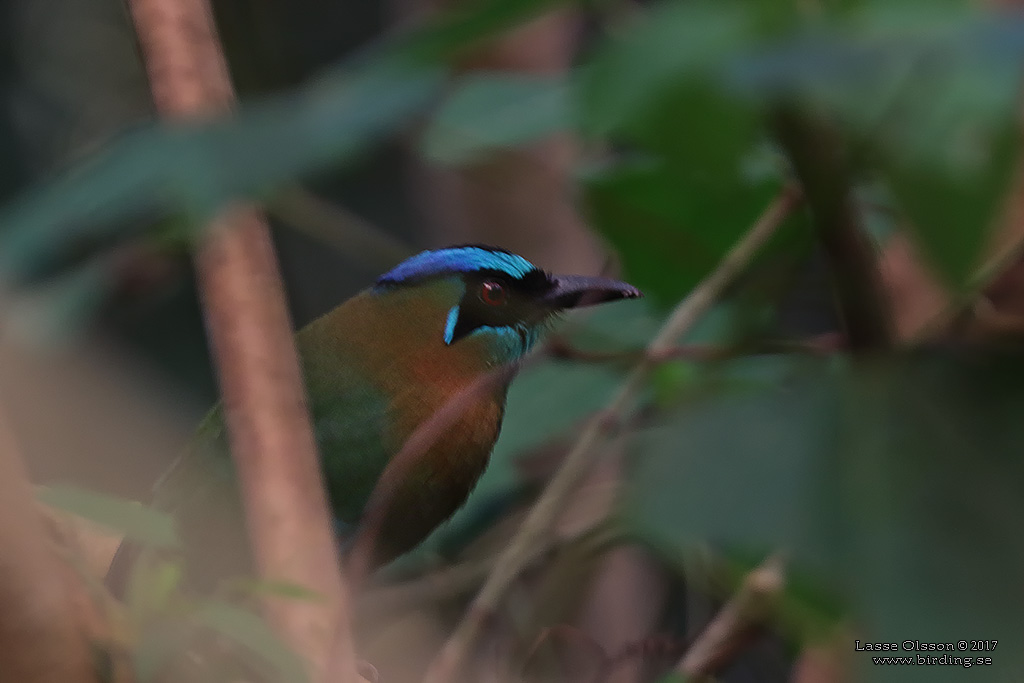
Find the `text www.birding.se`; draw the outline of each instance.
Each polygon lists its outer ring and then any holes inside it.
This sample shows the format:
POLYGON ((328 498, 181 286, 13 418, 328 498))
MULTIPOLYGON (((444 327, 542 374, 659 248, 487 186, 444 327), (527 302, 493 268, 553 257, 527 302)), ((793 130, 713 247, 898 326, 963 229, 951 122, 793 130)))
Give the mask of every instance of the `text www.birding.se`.
POLYGON ((953 655, 932 656, 916 655, 915 656, 887 657, 876 656, 871 658, 874 665, 924 665, 947 666, 960 666, 966 668, 976 665, 983 666, 992 665, 992 657, 951 656, 953 655))

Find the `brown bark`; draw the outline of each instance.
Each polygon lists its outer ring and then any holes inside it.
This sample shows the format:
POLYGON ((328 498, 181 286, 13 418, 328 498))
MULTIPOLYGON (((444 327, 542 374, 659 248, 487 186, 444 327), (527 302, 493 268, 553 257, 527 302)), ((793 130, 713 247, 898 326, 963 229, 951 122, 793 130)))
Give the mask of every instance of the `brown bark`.
POLYGON ((890 308, 877 263, 877 255, 855 212, 850 191, 851 183, 839 138, 827 122, 788 106, 781 106, 773 114, 774 130, 792 165, 803 190, 828 266, 849 349, 855 352, 881 351, 890 347, 893 340, 892 324, 889 318, 890 308))
MULTIPOLYGON (((272 598, 267 605, 271 617, 289 643, 311 663, 318 677, 324 675, 338 629, 347 630, 347 615, 339 612, 347 603, 336 547, 328 520, 327 506, 287 313, 267 228, 258 211, 251 207, 240 207, 225 215, 197 257, 202 298, 223 396, 231 443, 240 482, 253 551, 262 577, 303 585, 327 597, 323 603, 272 598)), ((350 637, 342 645, 354 662, 350 637)))
MULTIPOLYGON (((269 598, 265 607, 287 643, 307 660, 315 680, 355 680, 355 660, 347 609, 348 600, 332 531, 286 305, 268 226, 260 210, 246 204, 225 211, 210 229, 196 259, 201 294, 224 401, 228 430, 239 477, 254 556, 262 577, 304 585, 325 597, 321 602, 269 598)), ((130 4, 159 113, 170 118, 222 115, 234 106, 234 92, 207 1, 203 0, 131 0, 130 4)))
POLYGON ((69 567, 59 559, 35 502, 20 454, 4 420, 0 415, 0 674, 4 680, 32 683, 92 683, 99 680, 90 648, 89 631, 96 625, 86 623, 95 617, 90 601, 69 567))

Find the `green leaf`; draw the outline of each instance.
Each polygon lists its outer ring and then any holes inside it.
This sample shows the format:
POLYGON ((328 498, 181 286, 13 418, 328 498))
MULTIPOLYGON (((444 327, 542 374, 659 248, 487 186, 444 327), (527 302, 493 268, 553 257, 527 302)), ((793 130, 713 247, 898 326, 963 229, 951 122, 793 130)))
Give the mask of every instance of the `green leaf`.
POLYGON ((143 227, 141 220, 169 213, 184 214, 195 226, 229 200, 261 197, 287 181, 349 160, 411 120, 427 106, 445 78, 440 64, 484 38, 560 4, 558 0, 480 0, 440 14, 415 30, 396 32, 295 93, 244 106, 231 121, 156 125, 130 134, 50 184, 27 193, 0 211, 0 275, 17 281, 45 269, 80 242, 110 241, 143 227))
POLYGON ((30 291, 18 294, 9 305, 5 321, 10 332, 37 344, 62 343, 79 330, 100 310, 115 287, 116 271, 109 258, 99 257, 30 291))
POLYGON ((537 140, 569 127, 569 88, 562 77, 498 73, 473 75, 463 79, 458 88, 442 105, 425 131, 422 142, 423 153, 429 158, 440 163, 459 164, 470 162, 495 149, 513 147, 537 140))
POLYGON ((164 671, 194 644, 196 635, 194 627, 185 621, 178 619, 159 619, 143 628, 131 649, 130 656, 136 680, 140 683, 165 680, 164 671))
POLYGON ((607 303, 588 309, 570 317, 567 324, 557 329, 557 333, 574 346, 587 351, 616 352, 640 351, 646 347, 663 324, 664 316, 642 299, 607 303))
POLYGON ((732 244, 751 225, 780 186, 781 164, 761 145, 762 123, 757 101, 735 92, 726 78, 732 61, 756 39, 761 16, 737 3, 663 2, 650 9, 621 33, 597 47, 591 64, 581 67, 579 106, 582 132, 625 149, 618 157, 584 175, 585 202, 590 222, 621 254, 627 276, 662 305, 676 300, 709 273, 732 244))
POLYGON ((738 4, 725 2, 685 2, 672 1, 660 3, 640 16, 612 39, 598 46, 588 65, 583 68, 580 92, 580 119, 582 131, 589 136, 601 137, 624 131, 646 138, 643 121, 648 112, 659 109, 660 101, 677 96, 677 91, 693 85, 706 87, 710 76, 720 67, 723 59, 744 44, 748 36, 747 16, 738 4))
MULTIPOLYGON (((859 610, 869 619, 875 633, 901 641, 906 637, 934 643, 976 638, 964 633, 1002 634, 1007 643, 1024 643, 1024 627, 1016 607, 1024 598, 1020 577, 1024 567, 1024 545, 1016 522, 1024 512, 1024 464, 1019 455, 1024 432, 1019 416, 1024 407, 1024 366, 1018 356, 971 357, 934 355, 905 362, 879 362, 851 379, 847 392, 851 436, 840 444, 844 501, 853 534, 845 538, 838 558, 847 570, 845 579, 855 593, 859 610)), ((998 654, 997 667, 971 668, 973 672, 989 681, 1024 676, 1024 651, 1015 646, 998 654)), ((884 680, 934 680, 925 667, 910 677, 890 673, 884 680)), ((956 655, 979 655, 968 651, 956 655)))
POLYGON ((902 0, 898 2, 888 2, 884 0, 862 0, 858 9, 845 17, 854 31, 873 40, 890 40, 912 42, 919 37, 925 39, 942 38, 962 29, 964 24, 979 16, 979 5, 969 0, 902 0))
POLYGON ((246 595, 277 597, 310 602, 320 602, 324 601, 324 596, 318 592, 301 585, 285 581, 261 579, 240 578, 230 581, 227 587, 230 592, 239 592, 246 595))
POLYGON ((651 382, 653 386, 655 397, 655 403, 661 408, 669 407, 679 400, 687 388, 694 380, 697 375, 695 363, 679 360, 675 360, 662 363, 652 372, 651 382))
POLYGON ((126 602, 129 606, 133 621, 137 625, 169 614, 173 599, 178 593, 183 575, 183 568, 180 561, 170 561, 144 556, 134 563, 130 574, 126 602))
POLYGON ((816 492, 808 483, 816 474, 817 456, 830 445, 838 417, 837 397, 827 381, 827 371, 816 366, 801 370, 806 361, 782 360, 791 376, 788 381, 781 381, 772 371, 762 381, 751 380, 744 389, 720 390, 701 402, 686 401, 665 425, 641 435, 636 443, 639 465, 624 504, 626 518, 657 546, 683 549, 699 539, 729 543, 759 551, 782 547, 803 549, 810 558, 820 558, 825 552, 815 545, 820 536, 815 528, 825 517, 806 513, 814 505, 816 492))
MULTIPOLYGON (((580 68, 579 123, 584 134, 630 145, 671 164, 678 179, 685 183, 675 191, 687 191, 686 183, 695 183, 703 189, 722 183, 732 189, 744 175, 743 160, 751 153, 760 133, 760 118, 754 101, 737 97, 725 81, 728 63, 753 39, 752 16, 735 3, 683 2, 669 1, 656 6, 623 33, 599 46, 591 62, 580 68)), ((744 178, 747 183, 760 179, 744 178)))
POLYGON ((197 622, 223 635, 241 645, 273 667, 283 680, 292 683, 304 682, 309 680, 302 660, 283 643, 265 621, 255 614, 226 603, 210 601, 202 603, 193 616, 197 622))
POLYGON ((1024 74, 1019 64, 988 64, 964 65, 926 85, 917 83, 918 95, 907 109, 904 131, 899 139, 891 140, 882 148, 883 172, 899 205, 906 212, 922 252, 948 284, 959 290, 971 284, 982 252, 999 215, 1019 157, 1020 137, 1017 117, 1020 79, 1024 74))
POLYGON ((592 175, 586 181, 585 196, 592 225, 614 245, 622 259, 626 276, 657 304, 666 305, 680 299, 716 267, 724 255, 751 226, 778 190, 775 182, 748 185, 735 177, 696 178, 662 161, 645 160, 632 163, 623 163, 592 175))
POLYGON ((136 502, 119 499, 69 485, 58 485, 39 488, 37 495, 41 502, 82 517, 107 527, 133 540, 154 548, 176 548, 178 543, 173 521, 169 515, 136 502))
MULTIPOLYGON (((971 284, 1019 158, 1019 100, 1021 79, 1024 75, 1024 22, 1017 17, 1006 22, 963 11, 937 13, 934 7, 923 3, 910 12, 919 47, 895 58, 905 63, 906 77, 888 99, 886 111, 870 141, 895 200, 909 218, 911 227, 925 257, 950 286, 959 290, 971 284), (926 17, 943 14, 934 27, 929 26, 926 17)), ((877 16, 869 27, 879 23, 877 16)))
MULTIPOLYGON (((909 637, 926 642, 952 642, 998 632, 1011 643, 1024 642, 1024 629, 1016 607, 1024 600, 1024 543, 1015 522, 1024 515, 1024 464, 1018 454, 1024 431, 1019 415, 1024 408, 1024 364, 1017 356, 971 356, 932 352, 850 364, 822 361, 793 361, 789 379, 739 391, 699 394, 637 443, 637 464, 622 512, 626 525, 672 558, 682 558, 695 544, 708 542, 724 551, 760 555, 777 548, 792 559, 794 572, 817 578, 816 584, 839 592, 868 639, 901 642, 909 637)), ((987 681, 1024 674, 1024 657, 1018 647, 1007 650, 997 673, 977 671, 987 681)), ((871 671, 871 678, 907 681, 908 672, 871 671)), ((920 681, 935 676, 931 669, 917 667, 920 681)))
POLYGON ((828 110, 844 126, 852 159, 884 179, 894 200, 908 219, 925 258, 955 291, 971 284, 1016 166, 1019 144, 1018 103, 1024 68, 1024 20, 1016 16, 986 15, 968 3, 870 2, 841 23, 822 24, 800 37, 738 57, 728 76, 736 91, 767 101, 800 102, 804 107, 828 110))
POLYGON ((684 675, 676 671, 673 671, 658 679, 657 683, 691 683, 691 681, 684 675))
POLYGON ((454 58, 486 38, 564 4, 566 0, 472 0, 461 4, 455 9, 442 13, 408 35, 397 35, 397 44, 385 43, 382 47, 384 52, 391 49, 396 58, 430 62, 454 58))
POLYGON ((547 362, 522 372, 510 389, 505 419, 500 437, 494 451, 495 457, 504 460, 510 456, 540 445, 602 407, 606 403, 621 380, 621 374, 613 369, 590 363, 547 362))
POLYGON ((384 66, 328 77, 302 91, 243 108, 235 118, 207 123, 157 124, 123 139, 53 182, 29 192, 1 211, 0 268, 5 277, 18 279, 45 267, 82 239, 114 238, 130 227, 139 228, 138 218, 154 213, 182 213, 198 224, 229 200, 262 195, 288 180, 347 160, 407 122, 426 105, 441 83, 443 73, 439 68, 384 66))

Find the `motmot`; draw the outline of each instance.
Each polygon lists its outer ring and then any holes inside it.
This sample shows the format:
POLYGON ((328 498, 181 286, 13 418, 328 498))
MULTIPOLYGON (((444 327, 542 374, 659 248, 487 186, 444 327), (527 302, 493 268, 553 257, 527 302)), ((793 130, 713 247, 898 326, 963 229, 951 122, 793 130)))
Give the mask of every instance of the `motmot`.
MULTIPOLYGON (((490 371, 515 364, 533 347, 543 329, 563 311, 602 302, 640 297, 640 291, 627 283, 603 277, 551 275, 517 254, 489 246, 465 245, 425 251, 407 259, 379 277, 373 285, 298 331, 296 341, 329 507, 342 537, 357 530, 375 486, 388 464, 416 428, 461 391, 490 371)), ((187 580, 198 589, 213 589, 220 580, 251 571, 239 490, 229 452, 222 408, 217 405, 202 422, 189 446, 154 487, 152 506, 171 515, 181 540, 187 580)), ((485 468, 500 431, 511 373, 481 395, 405 470, 377 538, 374 566, 382 565, 415 547, 464 503, 485 468)), ((119 548, 108 573, 108 586, 121 595, 141 548, 125 543, 119 548)))

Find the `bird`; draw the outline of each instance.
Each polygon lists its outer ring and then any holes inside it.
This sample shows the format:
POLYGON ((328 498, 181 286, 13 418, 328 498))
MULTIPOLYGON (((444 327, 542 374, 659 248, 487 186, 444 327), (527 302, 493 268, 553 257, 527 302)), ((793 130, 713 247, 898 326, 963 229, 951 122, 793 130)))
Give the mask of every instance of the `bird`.
MULTIPOLYGON (((359 529, 369 499, 387 465, 418 426, 465 388, 496 368, 509 367, 514 369, 473 401, 403 474, 393 493, 391 505, 378 532, 372 566, 378 567, 411 550, 462 506, 484 470, 501 428, 508 387, 518 363, 535 344, 542 331, 568 309, 642 296, 637 287, 606 277, 551 275, 515 253, 486 245, 460 245, 419 252, 377 278, 374 284, 298 331, 295 340, 330 510, 342 545, 359 529)), ((179 458, 155 484, 151 505, 172 518, 181 541, 185 577, 195 590, 213 591, 224 579, 248 574, 253 566, 245 536, 241 498, 230 455, 222 405, 212 408, 179 458)), ((107 573, 107 586, 123 597, 134 566, 144 549, 127 541, 120 546, 107 573)))

